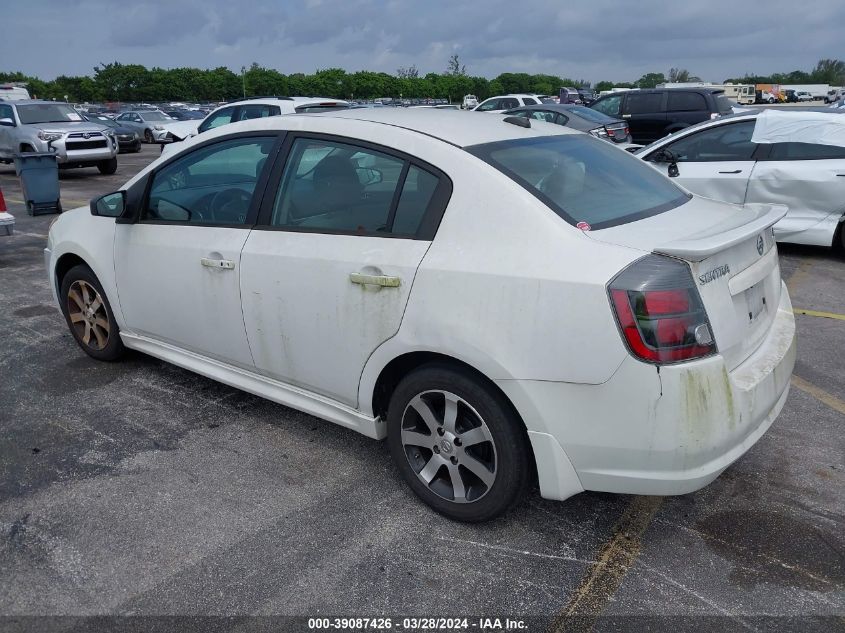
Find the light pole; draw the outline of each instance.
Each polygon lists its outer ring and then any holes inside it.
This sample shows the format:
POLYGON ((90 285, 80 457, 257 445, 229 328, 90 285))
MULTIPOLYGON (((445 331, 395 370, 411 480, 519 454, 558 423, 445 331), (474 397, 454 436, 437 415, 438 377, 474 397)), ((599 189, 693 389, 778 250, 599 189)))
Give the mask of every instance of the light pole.
POLYGON ((243 95, 244 100, 246 95, 245 84, 245 73, 246 69, 243 65, 241 69, 242 76, 243 94, 243 95))

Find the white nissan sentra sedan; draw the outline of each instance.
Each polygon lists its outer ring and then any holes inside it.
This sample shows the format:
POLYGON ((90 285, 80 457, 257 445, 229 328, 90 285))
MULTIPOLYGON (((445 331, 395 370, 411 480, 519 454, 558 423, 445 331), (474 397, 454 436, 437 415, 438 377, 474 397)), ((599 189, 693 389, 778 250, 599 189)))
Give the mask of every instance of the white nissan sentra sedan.
POLYGON ((128 347, 387 442, 397 467, 413 491, 434 509, 457 520, 480 521, 495 517, 517 501, 536 476, 543 497, 562 500, 584 490, 663 495, 687 493, 707 485, 765 434, 785 403, 795 356, 795 327, 788 293, 781 279, 772 227, 787 211, 780 205, 733 206, 693 196, 638 159, 599 139, 557 125, 444 111, 363 109, 251 120, 210 131, 150 165, 120 189, 59 217, 51 229, 45 256, 51 287, 78 345, 95 359, 114 360, 128 347))

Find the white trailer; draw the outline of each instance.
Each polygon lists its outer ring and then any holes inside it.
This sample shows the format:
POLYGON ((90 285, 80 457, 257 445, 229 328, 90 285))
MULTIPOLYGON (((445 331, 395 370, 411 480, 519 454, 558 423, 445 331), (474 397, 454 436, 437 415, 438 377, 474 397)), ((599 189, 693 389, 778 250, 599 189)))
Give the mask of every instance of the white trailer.
POLYGON ((726 97, 735 101, 740 104, 749 105, 755 103, 755 86, 751 84, 716 84, 705 82, 668 82, 666 83, 658 84, 656 88, 667 88, 671 89, 697 87, 713 88, 723 90, 726 97))
POLYGON ((23 85, 11 83, 0 84, 0 101, 27 100, 31 98, 27 90, 23 85))
POLYGON ((829 98, 828 94, 831 88, 830 84, 780 84, 780 91, 783 92, 786 90, 803 91, 810 93, 814 100, 823 100, 827 102, 829 98))

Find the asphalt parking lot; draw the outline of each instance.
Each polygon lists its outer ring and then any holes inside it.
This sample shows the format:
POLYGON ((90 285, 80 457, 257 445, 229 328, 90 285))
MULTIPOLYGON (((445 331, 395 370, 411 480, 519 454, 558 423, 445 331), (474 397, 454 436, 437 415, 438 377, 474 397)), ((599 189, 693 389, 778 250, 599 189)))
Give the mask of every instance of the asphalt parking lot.
MULTIPOLYGON (((780 245, 781 266, 798 316, 798 357, 792 389, 783 413, 762 440, 705 490, 677 498, 584 493, 562 503, 542 500, 536 491, 505 517, 484 525, 455 524, 431 512, 408 491, 391 464, 387 447, 348 430, 255 397, 137 353, 116 364, 97 363, 79 350, 52 301, 41 255, 51 216, 27 217, 13 167, 0 165, 0 187, 18 223, 13 237, 0 237, 0 310, 5 317, 0 354, 0 615, 7 626, 30 615, 455 616, 528 618, 532 630, 752 630, 845 630, 845 315, 845 255, 818 248, 780 245)), ((158 146, 146 146, 140 155, 120 155, 117 175, 101 176, 94 168, 61 172, 62 203, 66 210, 117 188, 158 154, 158 146)))

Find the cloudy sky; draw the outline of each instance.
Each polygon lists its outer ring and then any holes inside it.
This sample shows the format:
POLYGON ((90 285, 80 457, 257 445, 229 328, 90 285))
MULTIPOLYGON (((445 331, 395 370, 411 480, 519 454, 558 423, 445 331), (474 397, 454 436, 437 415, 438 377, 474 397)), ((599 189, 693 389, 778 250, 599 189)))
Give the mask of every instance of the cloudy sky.
POLYGON ((415 64, 422 73, 443 71, 450 55, 457 52, 470 74, 493 77, 502 72, 541 72, 587 80, 633 81, 646 72, 667 72, 671 66, 683 67, 707 80, 716 81, 750 72, 761 74, 812 68, 821 57, 845 58, 845 0, 767 0, 763 2, 728 0, 490 0, 138 0, 31 0, 3 2, 1 71, 19 71, 49 80, 58 75, 91 74, 95 64, 115 61, 165 67, 191 66, 203 68, 226 66, 235 70, 254 61, 285 73, 312 72, 319 68, 342 67, 349 71, 365 69, 395 73, 397 68, 415 64))

